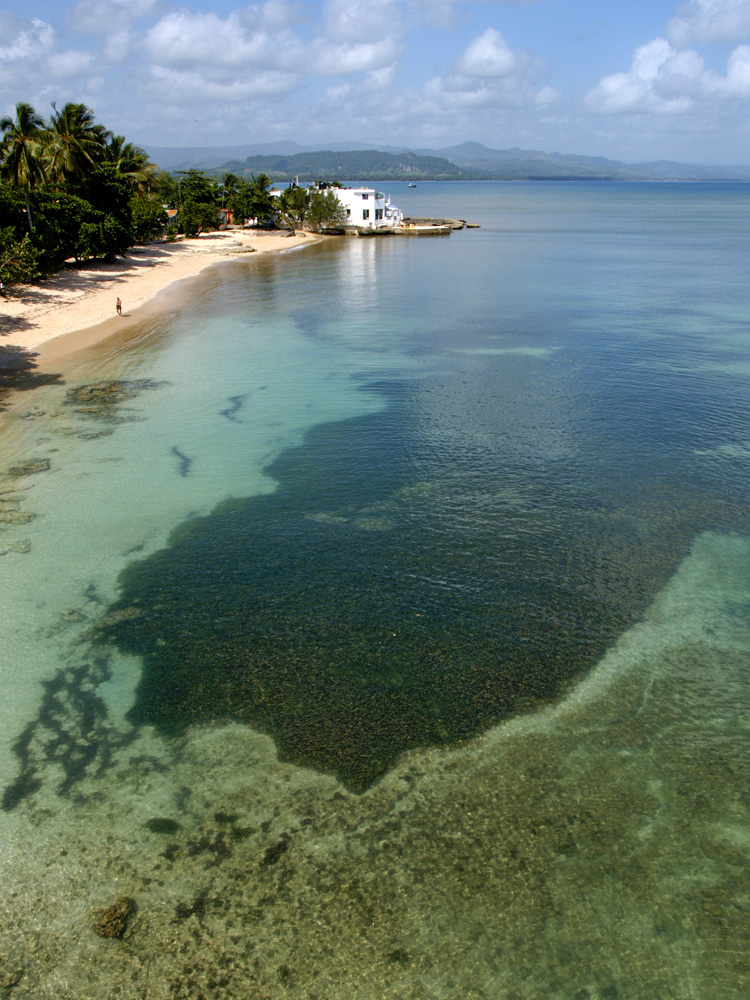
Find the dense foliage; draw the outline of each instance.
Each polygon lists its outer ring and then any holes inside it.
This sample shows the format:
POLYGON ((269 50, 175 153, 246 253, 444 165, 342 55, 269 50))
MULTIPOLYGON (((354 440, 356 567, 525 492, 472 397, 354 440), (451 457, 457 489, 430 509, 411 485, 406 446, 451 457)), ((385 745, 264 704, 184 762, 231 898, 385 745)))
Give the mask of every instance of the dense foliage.
POLYGON ((55 106, 47 123, 27 102, 17 104, 15 117, 6 116, 0 119, 0 278, 4 284, 27 281, 60 268, 66 259, 86 260, 123 254, 134 242, 162 234, 168 217, 156 197, 159 188, 156 168, 143 150, 111 132, 95 121, 93 112, 83 104, 69 103, 59 110, 55 106))
POLYGON ((283 191, 279 199, 279 210, 285 222, 293 228, 304 227, 315 232, 325 228, 334 228, 345 224, 347 219, 346 211, 332 190, 318 190, 314 188, 303 188, 293 183, 283 191))
MULTIPOLYGON (((196 169, 161 174, 142 149, 107 130, 84 104, 70 103, 58 110, 54 104, 48 122, 38 115, 30 104, 18 103, 15 116, 0 117, 0 279, 5 285, 30 281, 61 268, 70 258, 79 261, 123 255, 132 244, 183 234, 191 237, 229 221, 274 227, 280 221, 293 228, 334 229, 346 223, 346 214, 332 190, 291 184, 278 198, 271 193, 271 176, 262 170, 253 174, 243 165, 238 172, 212 178, 196 169)), ((377 167, 387 174, 404 170, 415 176, 440 169, 450 175, 453 165, 439 158, 367 153, 307 154, 310 177, 326 176, 335 182, 336 175, 360 167, 372 176, 372 155, 378 157, 377 167)), ((275 175, 283 164, 286 175, 299 171, 298 158, 255 158, 273 163, 275 175)))

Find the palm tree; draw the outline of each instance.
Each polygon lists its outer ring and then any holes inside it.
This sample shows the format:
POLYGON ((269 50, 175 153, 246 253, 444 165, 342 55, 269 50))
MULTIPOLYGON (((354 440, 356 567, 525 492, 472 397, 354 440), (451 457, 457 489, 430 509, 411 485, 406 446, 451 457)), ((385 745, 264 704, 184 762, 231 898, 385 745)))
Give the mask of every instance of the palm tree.
POLYGON ((0 168, 13 186, 23 189, 25 197, 27 216, 30 231, 34 231, 29 201, 29 190, 43 180, 44 176, 42 153, 45 131, 45 123, 29 103, 21 102, 16 105, 16 119, 6 116, 0 119, 0 130, 3 134, 0 150, 0 168))
POLYGON ((250 214, 262 222, 274 216, 276 205, 269 191, 272 181, 264 172, 256 176, 252 174, 252 181, 250 187, 250 214))
POLYGON ((67 103, 59 113, 53 103, 53 113, 49 126, 46 150, 47 174, 52 183, 61 184, 79 181, 105 159, 107 140, 110 134, 103 126, 95 122, 93 111, 83 104, 67 103))
POLYGON ((155 183, 157 167, 149 160, 148 154, 141 148, 131 143, 127 142, 123 136, 112 135, 106 147, 105 154, 105 160, 114 164, 118 172, 128 178, 134 186, 137 194, 141 197, 150 191, 151 185, 155 183))

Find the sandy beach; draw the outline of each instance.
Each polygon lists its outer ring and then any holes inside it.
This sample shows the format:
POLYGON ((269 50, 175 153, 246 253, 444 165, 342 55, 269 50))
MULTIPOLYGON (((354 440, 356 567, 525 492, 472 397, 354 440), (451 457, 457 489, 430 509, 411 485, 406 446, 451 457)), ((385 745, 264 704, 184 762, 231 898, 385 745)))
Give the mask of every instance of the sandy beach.
POLYGON ((227 229, 172 243, 158 243, 130 248, 125 258, 118 258, 114 263, 86 262, 75 268, 68 268, 35 284, 13 286, 0 301, 0 345, 37 353, 47 359, 61 357, 85 345, 104 339, 122 326, 135 311, 176 282, 193 277, 213 264, 231 259, 246 259, 249 254, 263 255, 318 241, 319 237, 311 235, 227 229), (123 316, 116 316, 116 301, 122 300, 123 316))

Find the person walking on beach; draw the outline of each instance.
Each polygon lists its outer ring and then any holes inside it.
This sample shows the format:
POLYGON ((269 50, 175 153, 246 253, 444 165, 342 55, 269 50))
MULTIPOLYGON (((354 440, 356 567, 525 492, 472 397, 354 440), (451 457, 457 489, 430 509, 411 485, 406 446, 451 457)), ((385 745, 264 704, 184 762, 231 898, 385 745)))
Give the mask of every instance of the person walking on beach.
POLYGON ((122 315, 122 306, 121 299, 118 297, 116 301, 116 309, 117 315, 122 315))

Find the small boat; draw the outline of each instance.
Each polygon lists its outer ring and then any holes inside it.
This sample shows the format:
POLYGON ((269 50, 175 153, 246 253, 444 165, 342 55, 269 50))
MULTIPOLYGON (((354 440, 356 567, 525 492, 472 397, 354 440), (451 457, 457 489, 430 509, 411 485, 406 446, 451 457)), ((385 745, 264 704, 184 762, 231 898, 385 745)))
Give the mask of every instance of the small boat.
POLYGON ((411 188, 416 188, 417 186, 416 182, 408 182, 408 187, 411 188))

